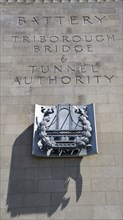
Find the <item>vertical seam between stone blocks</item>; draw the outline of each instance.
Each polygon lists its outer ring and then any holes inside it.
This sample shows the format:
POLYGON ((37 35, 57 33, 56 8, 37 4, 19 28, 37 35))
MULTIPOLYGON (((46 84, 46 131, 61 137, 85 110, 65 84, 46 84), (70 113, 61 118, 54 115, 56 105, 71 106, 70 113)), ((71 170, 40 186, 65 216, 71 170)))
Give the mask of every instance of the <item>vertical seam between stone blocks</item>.
POLYGON ((106 205, 108 205, 107 200, 107 195, 105 190, 105 193, 106 205))
POLYGON ((90 184, 91 192, 93 192, 92 187, 92 178, 90 178, 90 184))
POLYGON ((50 195, 51 207, 52 209, 53 205, 53 194, 52 196, 53 192, 51 192, 50 195))

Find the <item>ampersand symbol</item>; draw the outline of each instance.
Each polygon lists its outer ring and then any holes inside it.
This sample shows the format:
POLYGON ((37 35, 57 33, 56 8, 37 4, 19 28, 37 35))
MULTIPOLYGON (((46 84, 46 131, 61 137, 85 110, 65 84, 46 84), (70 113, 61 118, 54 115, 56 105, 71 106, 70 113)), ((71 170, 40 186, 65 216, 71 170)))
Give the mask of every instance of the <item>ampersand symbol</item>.
POLYGON ((63 63, 67 61, 67 57, 66 59, 64 54, 61 58, 61 62, 63 63))

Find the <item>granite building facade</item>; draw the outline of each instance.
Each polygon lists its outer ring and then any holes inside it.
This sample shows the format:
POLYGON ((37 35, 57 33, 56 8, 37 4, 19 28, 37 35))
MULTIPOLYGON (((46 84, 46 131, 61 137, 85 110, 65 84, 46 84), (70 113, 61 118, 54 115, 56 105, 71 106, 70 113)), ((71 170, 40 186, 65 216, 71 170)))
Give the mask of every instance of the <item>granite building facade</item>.
POLYGON ((20 220, 25 219, 79 220, 106 219, 122 219, 122 104, 122 1, 74 1, 70 2, 66 1, 39 1, 7 0, 9 1, 1 0, 1 154, 0 176, 1 180, 1 220, 16 219, 20 220), (52 105, 56 105, 61 103, 69 103, 77 105, 93 103, 95 104, 98 147, 99 152, 97 155, 85 156, 82 158, 40 158, 32 156, 32 145, 34 114, 34 108, 35 104, 52 105))

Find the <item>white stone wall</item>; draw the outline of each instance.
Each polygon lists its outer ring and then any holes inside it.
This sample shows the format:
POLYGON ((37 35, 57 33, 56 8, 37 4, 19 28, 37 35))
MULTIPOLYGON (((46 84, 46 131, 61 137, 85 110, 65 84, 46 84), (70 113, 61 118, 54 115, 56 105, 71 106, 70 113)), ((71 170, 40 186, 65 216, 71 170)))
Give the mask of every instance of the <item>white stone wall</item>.
POLYGON ((41 219, 63 220, 122 219, 122 111, 122 2, 111 2, 87 3, 42 4, 6 3, 1 4, 1 153, 1 176, 1 220, 7 219, 41 219), (65 159, 44 159, 32 157, 31 153, 34 112, 34 104, 54 105, 60 103, 86 104, 95 103, 97 131, 99 154, 97 155, 81 158, 65 159), (34 46, 40 47, 40 51, 36 52, 34 46), (87 38, 92 39, 91 41, 87 43, 87 38), (61 47, 66 44, 68 47, 61 47), (40 36, 45 36, 45 38, 40 38, 40 36), (69 47, 71 51, 66 51, 69 47), (51 18, 42 18, 46 16, 51 18))

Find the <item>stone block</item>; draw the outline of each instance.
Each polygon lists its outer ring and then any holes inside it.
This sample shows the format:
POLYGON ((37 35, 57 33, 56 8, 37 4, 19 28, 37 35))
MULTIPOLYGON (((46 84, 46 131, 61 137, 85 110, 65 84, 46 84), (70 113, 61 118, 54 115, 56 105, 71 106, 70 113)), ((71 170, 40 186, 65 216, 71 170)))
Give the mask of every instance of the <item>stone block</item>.
MULTIPOLYGON (((109 6, 108 9, 106 11, 107 14, 115 14, 116 13, 116 9, 114 9, 110 4, 110 8, 109 6)), ((105 14, 105 9, 101 7, 98 9, 99 14, 100 13, 101 14, 105 14)))
POLYGON ((3 134, 15 134, 19 135, 21 133, 26 129, 26 125, 22 125, 22 124, 18 126, 16 123, 15 125, 13 124, 9 125, 11 124, 7 125, 4 125, 3 134))
POLYGON ((54 167, 52 170, 52 178, 55 179, 62 179, 60 180, 64 179, 65 173, 64 168, 61 167, 59 168, 54 167))
POLYGON ((13 219, 18 220, 27 220, 25 219, 30 220, 30 219, 32 220, 36 219, 36 208, 29 208, 17 207, 13 207, 12 209, 11 207, 12 214, 11 216, 11 212, 8 212, 10 211, 6 209, 8 208, 2 208, 1 211, 1 219, 4 220, 12 219, 13 220, 13 219))
MULTIPOLYGON (((12 163, 12 167, 14 168, 18 168, 16 169, 21 168, 28 168, 30 169, 36 167, 38 168, 39 164, 39 159, 35 157, 27 156, 26 155, 22 156, 19 155, 19 156, 14 157, 12 163)), ((16 155, 16 151, 13 152, 15 153, 14 156, 16 155)), ((27 151, 27 147, 26 145, 26 149, 27 151)), ((21 148, 21 145, 20 146, 21 148)))
POLYGON ((120 166, 113 166, 109 167, 103 167, 103 173, 104 177, 118 177, 116 178, 121 177, 122 177, 122 167, 120 166))
MULTIPOLYGON (((122 93, 122 86, 118 86, 114 87, 116 86, 112 86, 108 88, 108 91, 110 95, 116 94, 114 95, 118 94, 116 95, 121 95, 122 93)), ((117 73, 118 74, 116 75, 121 74, 119 70, 117 73)))
POLYGON ((89 192, 85 191, 87 192, 80 192, 80 197, 78 200, 76 193, 77 192, 66 192, 65 196, 63 193, 52 193, 52 206, 57 206, 62 200, 65 204, 65 202, 69 201, 68 203, 68 207, 72 205, 76 205, 76 202, 78 206, 81 205, 105 205, 106 203, 106 197, 104 192, 89 192))
POLYGON ((25 164, 29 163, 30 160, 34 161, 32 158, 28 157, 27 156, 27 161, 24 160, 27 155, 28 145, 24 144, 16 144, 16 142, 13 146, 12 155, 13 159, 12 162, 12 166, 16 168, 20 166, 20 168, 26 166, 25 164), (17 162, 17 160, 19 161, 23 161, 24 165, 21 164, 17 162))
POLYGON ((115 113, 114 112, 118 113, 116 112, 121 112, 121 105, 119 104, 99 104, 97 107, 97 113, 111 113, 109 112, 113 113, 111 112, 115 113))
POLYGON ((10 167, 7 169, 2 168, 4 169, 0 169, 1 175, 0 176, 0 180, 4 181, 8 181, 9 179, 10 167))
POLYGON ((119 178, 117 179, 118 183, 118 190, 121 191, 123 190, 123 178, 119 178))
POLYGON ((1 59, 1 61, 2 63, 7 64, 12 63, 12 57, 10 56, 3 56, 1 59), (7 58, 7 59, 6 60, 6 58, 7 58))
POLYGON ((100 123, 100 131, 103 132, 122 132, 122 123, 117 121, 118 122, 112 123, 114 122, 107 123, 109 122, 105 123, 100 123))
POLYGON ((6 169, 10 167, 11 163, 11 157, 7 156, 1 156, 0 167, 2 169, 6 169))
POLYGON ((37 209, 36 216, 37 218, 35 219, 40 220, 44 220, 44 219, 46 220, 47 218, 53 220, 59 220, 57 219, 61 220, 65 219, 65 210, 61 210, 61 208, 59 207, 52 207, 48 206, 46 207, 38 207, 37 209))
POLYGON ((16 135, 14 134, 5 134, 7 135, 4 134, 2 135, 1 136, 1 145, 3 149, 5 145, 6 146, 10 146, 10 149, 12 147, 16 138, 16 135))
POLYGON ((38 194, 34 193, 33 194, 31 193, 26 195, 25 194, 24 201, 24 207, 33 207, 31 208, 36 207, 51 206, 51 194, 49 193, 36 193, 38 194))
POLYGON ((49 181, 45 180, 40 180, 39 183, 38 188, 39 192, 65 192, 63 191, 67 190, 66 185, 65 187, 66 184, 64 180, 47 180, 49 181))
POLYGON ((13 116, 15 115, 11 116, 3 116, 1 119, 1 124, 7 125, 6 124, 8 125, 9 124, 16 124, 17 120, 17 115, 13 116))
POLYGON ((84 180, 85 179, 92 178, 90 179, 95 178, 99 178, 103 177, 103 167, 80 167, 80 172, 84 180))
POLYGON ((117 180, 117 178, 110 178, 106 177, 108 178, 101 178, 91 179, 92 191, 98 191, 96 192, 105 191, 117 191, 118 187, 117 180))
POLYGON ((60 192, 56 192, 58 193, 52 193, 51 196, 52 194, 51 199, 51 206, 56 207, 57 207, 62 204, 63 204, 64 207, 65 203, 68 204, 69 200, 66 196, 66 199, 64 195, 66 193, 60 192))
POLYGON ((66 96, 64 93, 64 95, 63 99, 64 97, 63 102, 66 103, 68 102, 68 99, 70 103, 73 104, 78 103, 78 97, 76 96, 66 96))
POLYGON ((93 210, 92 206, 86 205, 88 206, 84 205, 86 206, 79 206, 73 205, 75 206, 70 206, 65 210, 65 214, 66 220, 70 220, 68 219, 74 220, 72 219, 77 220, 85 220, 89 219, 87 220, 93 219, 93 210))
POLYGON ((46 180, 51 179, 52 175, 51 170, 51 168, 27 168, 26 171, 26 179, 29 180, 36 180, 34 179, 38 180, 43 179, 48 179, 46 180))
POLYGON ((38 193, 38 181, 34 180, 36 181, 26 181, 21 179, 21 180, 16 181, 14 180, 11 181, 9 185, 8 192, 8 194, 25 194, 27 195, 29 193, 38 193))
POLYGON ((110 219, 108 220, 112 219, 117 220, 115 219, 121 220, 122 218, 122 207, 119 205, 108 205, 106 206, 94 206, 94 219, 100 220, 104 219, 106 220, 110 219))
POLYGON ((12 153, 12 146, 10 145, 4 145, 6 146, 1 145, 2 150, 1 155, 1 157, 8 157, 8 159, 11 159, 12 153))
POLYGON ((91 191, 91 179, 75 178, 77 179, 68 178, 66 181, 66 185, 65 189, 66 188, 68 192, 76 192, 81 193, 82 190, 82 192, 91 191))
POLYGON ((79 173, 78 172, 78 167, 65 167, 64 170, 64 178, 68 178, 69 176, 74 179, 78 177, 79 173))
MULTIPOLYGON (((17 96, 10 96, 10 93, 9 96, 7 96, 1 97, 1 104, 4 105, 26 105, 31 104, 31 97, 29 96, 19 96, 21 97, 17 96)), ((17 115, 13 116, 11 117, 17 117, 17 115)), ((7 117, 9 117, 8 115, 7 117)))
POLYGON ((62 179, 70 177, 75 178, 77 178, 78 173, 77 172, 78 168, 77 170, 77 167, 66 167, 60 168, 62 167, 58 168, 52 168, 52 178, 57 179, 62 179))
POLYGON ((113 147, 116 143, 117 144, 120 145, 122 142, 122 132, 98 132, 97 134, 98 138, 98 142, 101 144, 112 144, 113 147))
POLYGON ((78 205, 94 205, 92 206, 97 205, 105 205, 106 203, 106 197, 104 192, 83 192, 78 202, 78 205))
POLYGON ((7 208, 0 208, 1 218, 1 219, 6 220, 11 219, 11 213, 9 212, 7 212, 7 208))
POLYGON ((116 177, 121 177, 122 175, 122 168, 119 166, 109 166, 105 167, 102 166, 98 167, 81 167, 81 174, 83 178, 99 178, 104 177, 104 178, 108 177, 112 178, 110 177, 118 178, 116 177))
POLYGON ((122 205, 122 201, 123 203, 122 199, 123 200, 121 192, 106 192, 106 197, 108 206, 109 205, 122 205))
POLYGON ((104 103, 108 103, 108 96, 103 94, 97 95, 98 94, 94 95, 90 94, 87 96, 86 94, 86 102, 89 103, 93 103, 91 102, 103 104, 104 103))
POLYGON ((0 184, 1 185, 0 190, 0 194, 7 194, 8 190, 8 181, 1 181, 0 184))
MULTIPOLYGON (((12 195, 9 195, 9 202, 10 208, 12 208, 23 207, 24 195, 25 194, 16 194, 12 195)), ((1 204, 2 202, 1 208, 6 208, 7 206, 7 195, 1 195, 1 204)))
POLYGON ((51 159, 47 158, 41 158, 43 159, 39 160, 39 167, 43 168, 44 167, 50 168, 49 167, 54 169, 54 168, 58 167, 56 168, 60 168, 64 169, 64 159, 61 160, 61 158, 49 158, 51 159))
MULTIPOLYGON (((92 167, 97 166, 104 166, 104 167, 108 166, 112 166, 116 164, 115 157, 114 155, 100 155, 96 154, 98 155, 90 156, 87 158, 83 158, 82 166, 94 166, 92 167)), ((99 153, 101 153, 100 149, 99 148, 99 153)))
POLYGON ((116 103, 114 104, 118 103, 122 103, 122 95, 118 94, 115 95, 113 94, 114 95, 110 94, 108 96, 109 103, 116 103))
POLYGON ((119 122, 120 121, 122 117, 122 113, 99 113, 101 114, 96 114, 96 121, 99 123, 104 122, 102 123, 114 122, 114 124, 117 120, 119 122))
POLYGON ((122 163, 123 159, 122 155, 116 154, 115 157, 115 162, 116 166, 122 166, 122 163))
POLYGON ((12 181, 16 181, 16 180, 20 181, 21 180, 26 180, 26 169, 24 168, 13 168, 11 167, 9 178, 10 177, 9 181, 10 179, 10 183, 12 181))
POLYGON ((118 143, 119 144, 115 143, 117 144, 112 144, 106 143, 108 144, 104 143, 106 144, 99 144, 99 150, 100 154, 109 155, 113 155, 122 153, 122 144, 118 143))
POLYGON ((78 168, 82 165, 83 159, 84 158, 78 158, 76 161, 76 158, 69 158, 69 161, 68 158, 64 158, 64 166, 67 167, 74 167, 78 168))

